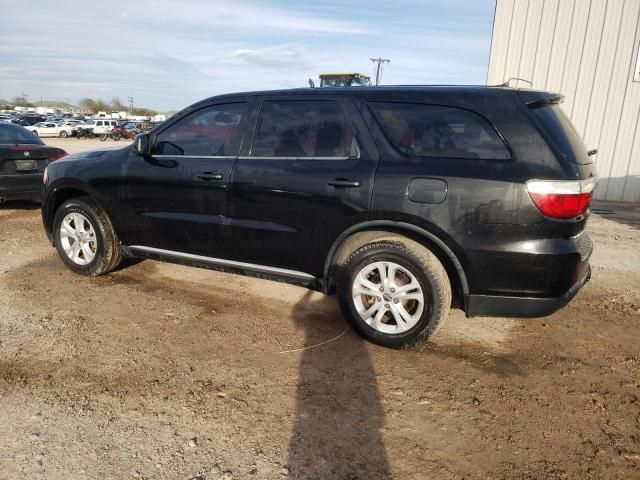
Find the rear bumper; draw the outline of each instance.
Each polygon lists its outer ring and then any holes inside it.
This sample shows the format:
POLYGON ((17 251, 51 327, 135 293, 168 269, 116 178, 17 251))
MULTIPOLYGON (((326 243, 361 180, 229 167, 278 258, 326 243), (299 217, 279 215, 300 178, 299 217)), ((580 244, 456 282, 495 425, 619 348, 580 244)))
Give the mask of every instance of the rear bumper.
POLYGON ((0 199, 5 200, 40 199, 42 194, 43 173, 38 173, 18 174, 0 175, 0 199))
POLYGON ((591 278, 591 269, 587 261, 585 271, 578 281, 571 286, 565 293, 559 296, 551 298, 522 297, 506 296, 478 295, 466 295, 465 298, 466 313, 467 317, 480 316, 523 317, 543 317, 551 314, 563 307, 573 298, 582 287, 591 278))

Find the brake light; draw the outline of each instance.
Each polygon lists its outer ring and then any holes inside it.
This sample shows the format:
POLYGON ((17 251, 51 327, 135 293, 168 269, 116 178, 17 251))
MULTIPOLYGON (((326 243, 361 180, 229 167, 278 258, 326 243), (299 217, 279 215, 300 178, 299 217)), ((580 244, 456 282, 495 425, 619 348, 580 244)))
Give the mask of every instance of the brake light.
POLYGON ((59 151, 49 158, 49 162, 52 162, 60 159, 66 156, 67 154, 67 152, 63 150, 59 150, 59 151))
POLYGON ((576 217, 585 213, 589 207, 596 184, 596 178, 590 178, 579 181, 565 181, 531 180, 526 183, 527 190, 537 208, 545 215, 549 217, 561 219, 567 219, 576 217))

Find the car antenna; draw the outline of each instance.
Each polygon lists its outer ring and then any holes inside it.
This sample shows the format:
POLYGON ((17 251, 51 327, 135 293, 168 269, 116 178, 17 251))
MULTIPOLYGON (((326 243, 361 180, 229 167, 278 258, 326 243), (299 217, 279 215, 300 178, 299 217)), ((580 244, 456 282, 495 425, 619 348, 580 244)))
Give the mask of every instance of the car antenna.
POLYGON ((504 87, 510 87, 510 81, 512 80, 516 80, 524 82, 529 84, 529 86, 533 86, 533 83, 530 81, 522 78, 516 77, 510 77, 507 81, 497 86, 504 87))

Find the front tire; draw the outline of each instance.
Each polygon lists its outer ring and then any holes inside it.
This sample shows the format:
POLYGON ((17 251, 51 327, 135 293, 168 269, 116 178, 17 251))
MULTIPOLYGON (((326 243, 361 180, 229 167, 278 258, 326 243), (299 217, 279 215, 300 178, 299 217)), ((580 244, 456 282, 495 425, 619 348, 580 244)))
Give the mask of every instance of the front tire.
POLYGON ((378 241, 364 246, 357 250, 346 260, 338 279, 338 292, 340 305, 344 316, 358 334, 369 341, 387 347, 401 349, 417 346, 433 336, 447 317, 451 304, 451 287, 445 268, 434 254, 418 243, 407 239, 392 239, 378 241))
POLYGON ((82 197, 69 200, 59 207, 54 216, 53 229, 54 243, 60 257, 67 267, 76 273, 89 276, 96 276, 105 274, 115 269, 122 259, 122 251, 120 243, 109 218, 104 210, 91 197, 82 197))
POLYGON ((59 135, 62 138, 66 138, 68 135, 66 131, 61 131, 59 135))

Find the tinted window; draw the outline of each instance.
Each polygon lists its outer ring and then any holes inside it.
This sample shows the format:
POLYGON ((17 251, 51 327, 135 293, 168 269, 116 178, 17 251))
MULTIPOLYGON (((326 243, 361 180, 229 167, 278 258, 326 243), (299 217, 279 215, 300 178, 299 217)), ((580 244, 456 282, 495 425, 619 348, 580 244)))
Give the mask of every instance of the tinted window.
POLYGON ((478 114, 460 108, 419 104, 370 102, 371 107, 386 133, 395 146, 404 153, 416 156, 479 159, 507 159, 511 156, 504 143, 490 124, 478 114))
POLYGON ((587 149, 580 135, 575 128, 573 124, 558 105, 551 105, 538 108, 534 108, 530 110, 539 121, 538 122, 547 134, 547 139, 569 160, 575 163, 589 163, 593 162, 593 158, 588 156, 587 149))
POLYGON ((354 136, 344 112, 339 103, 332 101, 268 101, 263 103, 251 152, 251 156, 268 157, 345 157, 358 155, 354 136))
POLYGON ((42 144, 42 141, 31 132, 21 127, 8 125, 9 124, 0 124, 0 144, 42 144))
POLYGON ((242 132, 240 126, 242 118, 247 109, 246 103, 236 103, 215 106, 197 111, 180 120, 165 130, 157 137, 154 154, 163 155, 219 156, 236 156, 238 152, 242 132))

